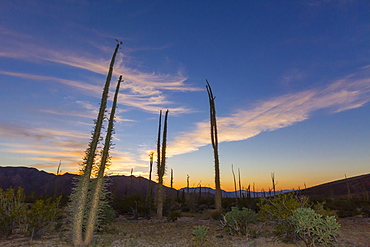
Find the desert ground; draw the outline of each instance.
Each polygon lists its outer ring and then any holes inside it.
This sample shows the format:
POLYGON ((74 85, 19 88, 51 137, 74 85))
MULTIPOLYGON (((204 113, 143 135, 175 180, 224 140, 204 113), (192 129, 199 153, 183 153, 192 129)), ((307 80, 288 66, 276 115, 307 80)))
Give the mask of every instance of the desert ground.
MULTIPOLYGON (((186 246, 243 246, 266 247, 282 247, 305 246, 304 243, 288 244, 281 242, 269 235, 268 230, 263 223, 259 223, 251 225, 258 233, 259 237, 247 236, 239 236, 231 235, 221 227, 220 223, 204 215, 188 215, 180 218, 174 222, 169 222, 165 219, 161 220, 151 219, 128 220, 122 216, 118 218, 111 224, 105 227, 101 232, 96 235, 93 246, 128 246, 132 247, 137 246, 161 246, 165 247, 186 246), (192 233, 195 225, 206 225, 209 229, 206 236, 206 241, 202 244, 195 241, 192 233)), ((344 247, 366 247, 370 246, 370 218, 363 218, 359 216, 340 219, 338 220, 341 225, 341 233, 335 246, 344 247)), ((39 246, 52 247, 66 247, 71 245, 66 238, 67 234, 60 231, 56 231, 47 234, 40 239, 31 241, 27 238, 19 235, 13 235, 9 240, 0 240, 0 246, 7 247, 39 246)))

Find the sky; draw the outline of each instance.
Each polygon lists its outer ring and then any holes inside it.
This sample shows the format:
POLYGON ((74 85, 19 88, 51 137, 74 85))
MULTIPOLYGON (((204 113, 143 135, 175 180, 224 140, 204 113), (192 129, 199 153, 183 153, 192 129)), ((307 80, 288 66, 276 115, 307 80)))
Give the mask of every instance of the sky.
POLYGON ((205 86, 208 79, 215 96, 216 111, 219 136, 219 153, 222 190, 233 191, 232 164, 237 175, 239 169, 243 188, 249 185, 257 191, 271 187, 271 174, 274 173, 277 189, 304 188, 339 179, 370 173, 370 0, 323 0, 245 1, 237 0, 141 1, 33 0, 2 0, 0 7, 0 166, 25 166, 55 173, 60 161, 62 172, 78 172, 93 129, 108 68, 117 40, 123 41, 115 62, 108 108, 110 112, 115 85, 120 74, 124 81, 120 88, 109 174, 130 175, 149 177, 149 153, 156 149, 159 110, 169 109, 168 128, 167 171, 164 184, 169 185, 169 173, 173 169, 175 189, 185 187, 188 175, 191 186, 206 186, 214 188, 214 161, 210 135, 208 95, 205 86))

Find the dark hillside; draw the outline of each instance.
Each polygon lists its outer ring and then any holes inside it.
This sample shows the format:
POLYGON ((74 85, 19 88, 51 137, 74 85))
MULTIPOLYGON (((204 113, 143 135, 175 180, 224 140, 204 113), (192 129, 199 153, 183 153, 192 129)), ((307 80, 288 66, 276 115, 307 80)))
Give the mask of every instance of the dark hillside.
POLYGON ((366 174, 364 175, 356 176, 327 183, 305 189, 300 191, 301 194, 308 196, 314 199, 355 199, 368 200, 370 193, 370 174, 366 174))
POLYGON ((24 167, 0 167, 0 188, 6 189, 11 187, 15 189, 20 187, 23 188, 26 195, 44 196, 48 197, 54 195, 54 191, 56 190, 58 195, 66 195, 70 193, 71 187, 71 181, 76 175, 71 174, 67 173, 59 176, 32 168, 24 167))
MULTIPOLYGON (((57 175, 39 170, 35 168, 21 167, 0 167, 0 188, 6 189, 11 187, 15 189, 19 187, 23 188, 25 193, 28 196, 43 197, 52 197, 56 190, 56 195, 69 195, 72 187, 73 178, 79 176, 77 175, 67 173, 62 175, 57 175)), ((110 176, 109 190, 111 191, 113 195, 118 196, 128 195, 133 193, 146 196, 148 183, 148 179, 142 177, 128 176, 121 175, 119 176, 110 176)), ((165 187, 166 191, 171 191, 175 196, 177 190, 165 187)), ((156 183, 152 181, 152 190, 155 194, 156 183)))
MULTIPOLYGON (((0 167, 0 188, 5 189, 10 187, 15 188, 21 187, 24 188, 25 194, 29 196, 44 197, 48 197, 53 196, 56 190, 56 195, 69 195, 71 191, 73 178, 79 176, 67 173, 62 175, 57 175, 39 170, 35 168, 21 167, 0 167)), ((366 174, 335 181, 308 188, 300 191, 301 194, 309 196, 314 199, 363 199, 367 200, 370 196, 370 174, 366 174)), ((142 177, 128 176, 121 175, 119 176, 109 176, 110 182, 109 189, 114 196, 121 196, 135 194, 145 196, 147 192, 148 179, 142 177)), ((223 191, 223 197, 234 197, 236 192, 227 192, 223 191)), ((213 189, 209 188, 202 188, 202 192, 213 195, 213 189)), ((176 195, 176 190, 171 188, 165 187, 169 194, 170 190, 172 195, 176 195)), ((152 181, 152 192, 155 193, 156 189, 156 183, 152 181)), ((198 193, 199 188, 190 188, 190 192, 198 193)), ((262 196, 258 194, 252 194, 257 197, 262 196)), ((182 188, 180 192, 186 189, 182 188)))

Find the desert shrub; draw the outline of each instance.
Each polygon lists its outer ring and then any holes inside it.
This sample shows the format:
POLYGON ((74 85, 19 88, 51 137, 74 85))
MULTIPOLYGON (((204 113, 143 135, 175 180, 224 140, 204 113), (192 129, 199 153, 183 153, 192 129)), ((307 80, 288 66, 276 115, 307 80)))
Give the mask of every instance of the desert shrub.
POLYGON ((23 203, 25 196, 21 187, 16 191, 11 188, 4 191, 0 188, 0 234, 8 238, 13 232, 17 228, 23 223, 26 210, 26 205, 23 203))
POLYGON ((138 217, 140 216, 145 218, 150 219, 151 215, 154 211, 155 207, 154 205, 154 201, 153 197, 149 197, 148 199, 139 195, 133 194, 135 195, 128 195, 120 197, 113 197, 113 200, 109 203, 111 204, 115 212, 119 215, 130 215, 135 216, 135 213, 138 217))
POLYGON ((193 241, 198 245, 201 246, 206 242, 206 236, 208 229, 208 227, 203 225, 197 225, 199 226, 194 226, 194 229, 192 233, 194 237, 193 241))
POLYGON ((258 203, 260 199, 258 198, 240 198, 238 202, 239 207, 243 207, 248 208, 254 211, 257 211, 259 209, 257 203, 258 205, 258 203))
POLYGON ((198 199, 198 195, 195 193, 191 193, 186 196, 185 209, 192 213, 196 213, 198 210, 198 202, 197 204, 198 199))
POLYGON ((259 214, 262 220, 265 220, 271 222, 273 226, 273 234, 277 236, 280 239, 285 242, 293 242, 298 239, 295 233, 294 227, 291 222, 291 217, 295 209, 299 208, 310 207, 309 201, 307 197, 299 197, 292 193, 288 193, 284 194, 281 194, 273 198, 261 198, 259 205, 260 209, 259 214))
POLYGON ((117 214, 113 207, 108 203, 104 203, 101 207, 100 211, 100 215, 97 226, 98 230, 100 231, 102 226, 112 223, 117 216, 117 214))
POLYGON ((167 218, 168 222, 174 222, 178 220, 178 217, 179 219, 182 215, 181 216, 181 211, 177 210, 176 210, 172 211, 172 212, 168 214, 167 218))
POLYGON ((293 214, 291 220, 295 230, 295 232, 304 243, 308 246, 315 246, 315 244, 323 244, 324 246, 328 246, 332 245, 336 242, 336 238, 339 234, 340 225, 337 221, 334 216, 328 216, 324 217, 316 212, 312 209, 308 208, 298 208, 293 211, 293 214))
POLYGON ((370 215, 370 202, 364 200, 355 199, 351 200, 336 200, 328 201, 327 206, 332 209, 337 211, 337 216, 341 218, 350 217, 352 217, 358 215, 362 215, 366 216, 370 215))
POLYGON ((218 210, 212 210, 211 215, 211 216, 213 220, 217 220, 218 221, 222 219, 222 215, 220 211, 218 210))
POLYGON ((62 211, 58 207, 61 197, 58 197, 55 201, 50 198, 46 200, 36 200, 36 202, 30 206, 26 213, 26 218, 25 222, 28 233, 31 239, 37 239, 44 235, 45 232, 55 226, 57 218, 61 215, 62 211))
POLYGON ((248 208, 242 208, 242 211, 235 207, 234 208, 233 206, 231 211, 225 214, 224 218, 221 223, 223 226, 229 229, 230 233, 235 234, 239 234, 246 235, 247 233, 247 227, 249 223, 253 223, 257 221, 257 214, 252 210, 248 208))

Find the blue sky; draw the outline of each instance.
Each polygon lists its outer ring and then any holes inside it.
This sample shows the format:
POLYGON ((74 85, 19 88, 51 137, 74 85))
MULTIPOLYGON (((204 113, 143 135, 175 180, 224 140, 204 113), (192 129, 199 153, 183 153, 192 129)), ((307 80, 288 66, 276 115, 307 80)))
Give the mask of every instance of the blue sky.
POLYGON ((193 187, 198 185, 214 187, 213 153, 210 141, 208 102, 205 80, 210 82, 215 96, 219 131, 222 189, 233 190, 231 164, 240 169, 244 188, 254 183, 257 190, 266 189, 270 186, 270 174, 274 171, 278 189, 301 188, 351 176, 369 173, 370 153, 370 2, 366 0, 251 1, 106 1, 28 1, 6 0, 0 2, 0 148, 1 166, 28 166, 54 173, 61 159, 63 172, 77 172, 90 137, 108 67, 117 39, 123 42, 116 61, 111 91, 121 73, 124 80, 120 92, 110 173, 128 175, 133 167, 135 175, 148 176, 148 153, 155 149, 159 109, 169 109, 168 146, 167 171, 174 170, 174 183, 177 188, 185 186, 187 174, 193 187))

